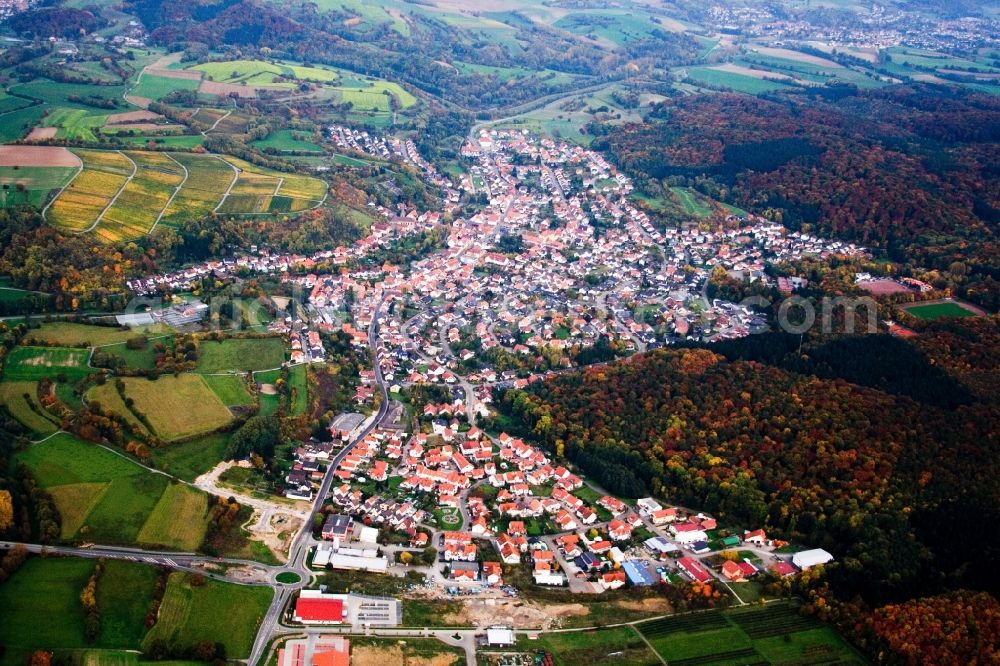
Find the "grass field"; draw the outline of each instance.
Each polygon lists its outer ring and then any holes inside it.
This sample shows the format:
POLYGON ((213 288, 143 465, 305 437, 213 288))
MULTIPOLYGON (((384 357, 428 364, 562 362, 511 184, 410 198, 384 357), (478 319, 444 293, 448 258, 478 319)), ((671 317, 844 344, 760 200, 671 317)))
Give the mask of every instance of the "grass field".
MULTIPOLYGON (((269 415, 274 413, 278 408, 281 400, 277 394, 265 394, 261 392, 259 396, 260 404, 260 413, 263 415, 269 415)), ((280 375, 278 370, 255 373, 254 376, 255 381, 260 384, 274 384, 280 375)))
POLYGON ((26 338, 44 341, 48 344, 71 346, 83 345, 92 346, 97 346, 123 343, 129 339, 141 335, 155 335, 162 334, 168 331, 167 327, 160 325, 123 329, 116 327, 98 326, 69 322, 44 322, 39 328, 30 330, 26 338))
POLYGON ((250 405, 252 401, 251 397, 247 391, 243 376, 239 375, 205 375, 204 380, 226 406, 241 406, 250 405))
POLYGON ((338 72, 328 69, 267 62, 256 60, 238 60, 234 61, 209 62, 192 66, 188 69, 203 72, 206 78, 217 82, 279 88, 293 86, 295 80, 302 79, 326 83, 335 82, 339 77, 338 72))
POLYGON ((136 563, 112 560, 106 561, 104 572, 98 584, 97 601, 101 616, 101 629, 93 643, 85 639, 79 599, 80 591, 95 568, 96 562, 89 559, 31 557, 0 589, 0 606, 3 610, 3 620, 0 624, 0 642, 6 649, 0 656, 0 664, 22 665, 29 651, 44 648, 61 652, 95 647, 93 658, 85 658, 81 663, 90 666, 122 666, 135 662, 135 655, 127 662, 123 653, 109 650, 138 649, 145 630, 144 619, 157 575, 156 568, 136 563))
POLYGON ((46 110, 45 106, 36 104, 8 112, 0 115, 0 142, 6 143, 22 139, 32 128, 36 126, 46 110))
POLYGON ((653 651, 644 643, 641 636, 632 627, 620 627, 593 631, 541 634, 534 640, 522 637, 518 639, 517 648, 527 651, 546 650, 553 655, 554 664, 558 666, 576 666, 580 664, 599 664, 613 660, 614 664, 625 666, 646 666, 657 662, 657 658, 653 651))
POLYGON ((310 134, 286 129, 282 129, 270 133, 266 138, 252 143, 255 147, 262 149, 270 148, 278 151, 307 152, 314 152, 321 153, 323 150, 322 146, 312 142, 310 134))
POLYGON ((134 408, 145 415, 156 433, 167 441, 193 435, 207 433, 225 425, 232 420, 232 415, 224 404, 200 376, 192 374, 182 374, 178 376, 164 376, 154 381, 143 378, 123 377, 126 395, 134 401, 134 408))
POLYGON ((291 415, 296 416, 305 412, 308 405, 307 365, 298 365, 290 369, 289 374, 289 384, 293 392, 293 401, 290 407, 291 415))
POLYGON ((203 340, 199 344, 199 358, 197 371, 201 373, 215 373, 255 371, 279 367, 285 360, 284 341, 280 338, 233 338, 220 341, 203 340))
POLYGON ((112 411, 125 419, 129 426, 139 432, 148 434, 148 430, 125 403, 115 386, 113 381, 108 381, 102 385, 94 386, 87 391, 86 398, 88 404, 99 403, 102 409, 112 411))
POLYGON ((3 377, 5 381, 34 380, 57 377, 63 373, 69 378, 80 378, 92 372, 87 363, 90 353, 88 349, 49 347, 18 346, 10 351, 5 361, 3 377))
POLYGON ((24 652, 39 648, 82 648, 88 646, 83 629, 83 615, 80 609, 79 594, 94 568, 94 562, 90 560, 63 558, 45 558, 31 557, 0 589, 0 606, 3 610, 3 620, 0 624, 0 642, 7 648, 1 658, 3 664, 24 664, 24 652))
POLYGON ((904 308, 908 313, 918 318, 930 320, 948 317, 974 317, 978 314, 966 308, 955 302, 941 302, 924 305, 918 305, 908 306, 904 308))
POLYGON ((620 45, 630 42, 648 38, 654 30, 660 29, 659 25, 650 20, 649 16, 636 12, 629 12, 599 10, 590 12, 574 12, 559 19, 553 25, 576 34, 583 35, 620 45))
POLYGON ((190 551, 198 547, 203 539, 207 522, 207 495, 187 486, 171 485, 167 477, 154 473, 116 453, 62 433, 17 454, 17 460, 31 469, 39 484, 52 494, 63 518, 63 540, 81 539, 110 544, 137 544, 190 551))
POLYGON ((158 100, 177 90, 196 90, 200 82, 192 79, 184 79, 167 77, 144 74, 136 87, 131 90, 128 94, 154 100, 158 100))
POLYGON ((692 67, 687 70, 687 77, 695 82, 707 85, 750 94, 759 94, 789 88, 786 84, 780 82, 767 80, 707 67, 692 67))
POLYGON ((96 113, 87 109, 55 108, 44 119, 42 127, 57 127, 56 138, 60 138, 88 142, 97 142, 97 132, 106 123, 108 113, 96 113))
POLYGON ((638 628, 657 652, 671 665, 734 666, 749 663, 864 663, 858 654, 831 628, 810 617, 799 616, 797 606, 785 602, 724 612, 713 611, 669 617, 639 624, 638 628))
POLYGON ((120 343, 103 346, 100 351, 106 354, 122 360, 130 368, 150 369, 154 368, 156 363, 156 354, 154 347, 156 343, 162 343, 167 347, 171 347, 171 338, 158 337, 151 341, 142 349, 129 349, 125 343, 120 343))
POLYGON ((28 203, 40 208, 44 206, 51 192, 60 188, 70 181, 78 169, 70 167, 0 167, 0 185, 10 185, 10 190, 2 190, 3 202, 3 207, 28 203))
POLYGON ((701 195, 689 188, 675 187, 671 187, 671 191, 678 199, 684 211, 690 215, 701 218, 708 217, 712 212, 712 208, 701 195))
POLYGON ((142 543, 162 543, 170 547, 186 551, 195 551, 204 539, 207 524, 205 518, 208 507, 208 495, 184 484, 175 483, 168 486, 137 536, 137 540, 142 543))
POLYGON ((162 136, 150 137, 138 136, 115 138, 115 140, 136 147, 148 147, 150 143, 155 147, 163 147, 183 149, 192 149, 204 143, 205 137, 198 135, 180 135, 176 136, 162 136))
POLYGON ((175 572, 170 575, 167 590, 161 605, 158 621, 145 637, 143 644, 147 646, 154 640, 163 639, 172 645, 187 645, 200 640, 220 641, 225 645, 227 655, 230 659, 248 656, 258 627, 270 603, 273 593, 270 588, 242 586, 209 580, 201 587, 192 587, 187 573, 175 572))
POLYGON ((105 569, 98 586, 97 600, 101 613, 101 631, 98 642, 104 646, 137 649, 146 630, 143 620, 148 609, 149 600, 153 593, 157 576, 156 568, 119 560, 108 560, 105 565, 105 569))
POLYGON ((15 85, 10 88, 10 92, 19 95, 39 99, 54 107, 63 107, 85 109, 92 109, 96 112, 107 113, 110 109, 101 105, 91 105, 81 100, 95 99, 105 103, 120 104, 126 89, 125 85, 105 86, 97 86, 79 83, 67 83, 55 82, 45 79, 38 79, 27 83, 15 85), (78 98, 74 102, 71 97, 78 98))
POLYGON ((11 382, 5 381, 0 384, 0 402, 15 419, 31 432, 41 435, 51 434, 59 428, 55 418, 45 413, 37 399, 37 383, 32 381, 23 381, 11 382), (32 408, 32 403, 37 410, 32 408))
POLYGON ((182 479, 193 482, 196 477, 208 471, 223 459, 224 451, 230 435, 221 433, 166 446, 153 451, 153 463, 156 467, 182 479))

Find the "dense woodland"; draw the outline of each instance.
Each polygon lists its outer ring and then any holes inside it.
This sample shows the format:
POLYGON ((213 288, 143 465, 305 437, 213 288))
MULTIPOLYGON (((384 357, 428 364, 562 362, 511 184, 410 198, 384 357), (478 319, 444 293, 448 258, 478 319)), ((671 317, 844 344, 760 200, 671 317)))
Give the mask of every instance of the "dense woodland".
POLYGON ((1000 254, 997 242, 1000 207, 1000 100, 992 96, 928 86, 915 85, 874 91, 841 88, 760 98, 737 95, 705 95, 666 100, 653 108, 646 123, 593 128, 604 133, 595 146, 608 149, 622 166, 636 175, 645 190, 655 192, 670 184, 689 184, 712 196, 764 214, 790 227, 859 242, 894 260, 953 274, 963 295, 993 310, 1000 306, 1000 254))
POLYGON ((1000 593, 1000 579, 994 565, 1000 555, 1000 542, 994 530, 1000 504, 1000 406, 994 392, 985 396, 962 385, 967 372, 996 383, 1000 371, 995 352, 979 357, 979 347, 997 348, 1000 332, 996 319, 965 323, 944 323, 930 327, 917 343, 857 344, 846 338, 805 349, 801 356, 791 349, 761 353, 757 349, 782 349, 780 344, 739 349, 738 341, 721 350, 697 349, 652 352, 615 365, 590 369, 503 394, 499 406, 505 416, 503 425, 544 443, 556 456, 568 458, 610 491, 634 498, 651 492, 682 505, 713 511, 725 522, 748 528, 764 527, 771 535, 832 552, 838 558, 826 571, 830 603, 858 598, 863 609, 963 587, 1000 593), (929 362, 949 373, 938 378, 962 397, 959 401, 934 388, 921 395, 913 380, 929 362), (899 377, 868 381, 882 390, 852 384, 862 366, 883 368, 897 360, 903 370, 899 377))

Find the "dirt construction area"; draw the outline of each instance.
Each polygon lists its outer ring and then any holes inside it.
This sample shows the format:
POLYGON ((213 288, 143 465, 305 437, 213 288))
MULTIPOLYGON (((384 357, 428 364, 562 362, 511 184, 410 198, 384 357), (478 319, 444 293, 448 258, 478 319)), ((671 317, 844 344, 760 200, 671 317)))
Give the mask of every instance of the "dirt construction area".
POLYGON ((561 627, 565 618, 576 616, 584 616, 588 614, 587 606, 578 603, 560 604, 540 604, 535 602, 499 596, 482 595, 455 601, 455 610, 447 615, 444 621, 447 625, 472 625, 482 627, 498 624, 504 624, 526 629, 549 629, 561 627))
POLYGON ((269 516, 264 525, 259 524, 261 510, 257 508, 249 524, 249 529, 254 539, 267 545, 276 556, 283 560, 287 558, 289 545, 302 524, 302 520, 285 513, 275 513, 269 516))

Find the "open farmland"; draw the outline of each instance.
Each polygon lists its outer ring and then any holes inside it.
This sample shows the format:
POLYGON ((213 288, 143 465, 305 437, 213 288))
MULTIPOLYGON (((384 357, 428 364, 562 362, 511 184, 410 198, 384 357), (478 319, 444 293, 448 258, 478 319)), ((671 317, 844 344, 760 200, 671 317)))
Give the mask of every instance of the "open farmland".
POLYGON ((6 649, 0 659, 0 664, 24 664, 30 651, 41 648, 56 649, 57 654, 68 650, 93 649, 83 660, 71 662, 93 666, 124 666, 137 663, 135 654, 129 662, 124 652, 103 652, 107 650, 136 649, 145 631, 144 621, 157 576, 155 567, 132 562, 108 560, 98 586, 96 598, 101 617, 100 630, 93 641, 87 641, 83 627, 84 617, 80 607, 79 594, 97 564, 93 559, 52 557, 44 558, 35 556, 28 559, 0 589, 0 605, 4 610, 4 621, 0 623, 0 641, 6 649), (119 661, 111 661, 106 657, 119 657, 119 661), (93 660, 92 656, 100 655, 100 660, 93 660))
POLYGON ((168 477, 154 472, 114 452, 62 433, 18 453, 16 459, 30 469, 40 485, 51 493, 62 516, 62 539, 86 539, 102 543, 127 545, 136 544, 189 551, 198 547, 203 539, 207 523, 207 495, 189 487, 178 489, 171 486, 168 477))
POLYGON ((195 65, 189 69, 201 72, 208 79, 219 82, 260 87, 293 87, 295 80, 306 80, 327 83, 336 81, 339 77, 338 73, 329 69, 291 65, 253 60, 239 60, 235 61, 211 62, 195 65))
POLYGON ((185 179, 183 167, 165 153, 141 152, 128 152, 127 156, 135 163, 137 168, 135 177, 128 183, 114 203, 105 213, 97 229, 97 234, 106 240, 112 241, 139 236, 150 231, 160 219, 163 211, 185 179))
POLYGON ((178 376, 165 376, 153 381, 143 378, 126 377, 122 380, 125 384, 125 394, 134 401, 133 410, 145 415, 156 434, 166 440, 172 440, 213 431, 228 424, 233 418, 226 406, 208 386, 199 375, 183 374, 178 376))
POLYGON ((189 154, 178 154, 173 156, 187 171, 188 181, 166 209, 162 222, 166 224, 180 224, 188 219, 200 217, 213 212, 222 200, 231 184, 235 181, 238 174, 233 168, 220 158, 189 154))
POLYGON ((114 151, 75 150, 83 163, 83 169, 65 188, 46 211, 46 217, 53 225, 72 231, 89 231, 97 225, 108 208, 135 173, 135 164, 122 153, 114 151))
POLYGON ((243 375, 204 375, 203 378, 208 385, 227 406, 246 406, 250 405, 252 401, 250 396, 246 389, 245 380, 243 375))
POLYGON ((61 138, 89 142, 97 141, 96 131, 107 122, 107 113, 95 113, 85 109, 56 108, 44 118, 43 126, 56 129, 55 138, 61 138))
POLYGON ((188 645, 199 640, 222 641, 229 658, 239 658, 248 656, 257 630, 274 594, 270 588, 243 586, 208 580, 200 587, 192 587, 188 573, 174 572, 170 576, 157 621, 142 643, 148 647, 153 640, 161 639, 172 645, 188 645))
POLYGON ((62 373, 71 378, 79 378, 92 372, 87 363, 91 351, 85 349, 46 347, 18 346, 10 351, 5 361, 3 377, 4 381, 32 380, 55 378, 62 373))
POLYGON ((26 341, 36 340, 51 345, 80 346, 98 346, 122 343, 133 337, 140 335, 154 335, 169 330, 162 325, 124 329, 116 327, 91 325, 65 321, 44 322, 38 329, 30 330, 25 337, 26 341))
POLYGON ((224 452, 230 435, 224 433, 220 433, 172 444, 152 451, 154 466, 184 480, 193 482, 197 477, 211 469, 224 458, 224 452))
POLYGON ((178 90, 185 90, 192 91, 198 88, 199 80, 153 75, 144 73, 135 88, 130 91, 130 95, 141 97, 154 100, 158 100, 178 90))
POLYGON ((773 81, 724 70, 721 66, 716 67, 693 67, 686 70, 687 78, 698 84, 703 84, 710 87, 726 89, 749 94, 757 94, 787 88, 787 84, 777 81, 773 81))
POLYGON ((833 630, 815 619, 799 615, 797 606, 786 603, 776 603, 765 606, 724 612, 712 611, 675 616, 641 623, 636 626, 658 653, 673 666, 735 666, 748 663, 814 663, 861 664, 860 658, 833 630))
POLYGON ((137 541, 141 543, 160 543, 186 551, 193 551, 199 547, 204 539, 207 526, 205 519, 208 508, 208 495, 185 484, 176 483, 167 486, 163 494, 137 536, 137 541))
POLYGON ((20 423, 31 432, 43 435, 51 434, 58 429, 56 418, 46 413, 37 400, 37 383, 32 381, 0 382, 0 404, 20 423))
POLYGON ((115 387, 114 382, 105 382, 104 384, 90 388, 87 392, 86 397, 88 404, 99 403, 102 409, 114 412, 125 419, 129 426, 139 432, 148 433, 147 429, 127 406, 115 387))
POLYGON ((210 94, 225 94, 234 93, 244 97, 255 97, 258 90, 295 91, 299 81, 307 81, 320 84, 341 103, 350 103, 354 111, 364 112, 387 113, 394 109, 408 109, 417 103, 416 97, 396 83, 370 77, 362 77, 347 71, 257 60, 237 60, 233 61, 208 62, 194 65, 186 71, 199 73, 205 76, 199 87, 199 91, 210 94))
POLYGON ((254 141, 252 145, 265 150, 270 149, 282 152, 288 151, 295 152, 308 152, 323 153, 323 147, 311 141, 312 134, 302 132, 297 132, 286 129, 281 129, 270 133, 265 139, 254 141))
POLYGON ((575 666, 579 664, 598 664, 613 658, 615 663, 624 666, 644 666, 658 662, 656 656, 634 628, 627 626, 589 631, 539 634, 537 639, 520 638, 517 648, 527 651, 545 650, 553 655, 553 663, 557 666, 575 666))
POLYGON ((255 371, 276 368, 285 361, 284 343, 281 338, 273 337, 269 338, 234 338, 221 341, 202 340, 198 348, 199 357, 197 371, 206 374, 217 373, 255 371))
POLYGON ((10 206, 28 203, 40 208, 44 206, 51 192, 60 189, 69 182, 75 176, 78 169, 73 167, 14 167, 0 166, 0 186, 9 186, 9 190, 3 190, 3 199, 2 206, 10 206))
POLYGON ((325 196, 326 183, 314 177, 278 172, 235 159, 206 154, 118 151, 76 150, 85 167, 55 199, 46 212, 47 219, 56 226, 75 232, 91 231, 108 242, 136 238, 148 233, 160 223, 175 226, 216 211, 235 215, 295 212, 315 207, 325 196))

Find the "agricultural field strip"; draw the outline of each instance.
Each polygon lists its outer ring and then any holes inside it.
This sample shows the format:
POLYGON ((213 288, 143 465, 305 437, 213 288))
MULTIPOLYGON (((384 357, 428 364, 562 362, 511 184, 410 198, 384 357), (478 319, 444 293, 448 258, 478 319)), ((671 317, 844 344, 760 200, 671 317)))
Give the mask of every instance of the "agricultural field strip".
POLYGON ((82 172, 84 168, 83 161, 79 157, 74 154, 79 163, 77 171, 59 190, 48 202, 41 211, 42 218, 44 219, 48 210, 52 205, 63 193, 66 189, 82 172))
POLYGON ((233 188, 236 184, 239 178, 242 169, 240 169, 223 158, 216 155, 215 158, 228 165, 234 172, 234 177, 227 189, 214 209, 213 212, 218 212, 225 202, 233 188))
MULTIPOLYGON (((323 196, 318 199, 312 197, 315 193, 294 192, 286 195, 280 191, 290 181, 287 176, 263 172, 249 171, 220 155, 207 153, 203 158, 211 158, 224 163, 234 171, 234 176, 212 211, 217 212, 223 207, 235 188, 239 185, 241 173, 276 179, 274 190, 267 196, 286 196, 311 202, 311 208, 321 205, 329 195, 328 187, 323 187, 323 196)), ((179 193, 183 194, 184 188, 193 186, 189 183, 190 170, 183 164, 165 151, 162 155, 179 166, 183 172, 182 181, 175 187, 154 221, 145 233, 151 233, 159 224, 170 209, 179 193)), ((130 158, 121 151, 106 151, 115 152, 122 156, 132 165, 132 172, 96 218, 88 227, 76 233, 83 233, 95 230, 128 186, 138 175, 141 179, 136 161, 130 158)), ((46 206, 43 215, 68 187, 69 188, 86 169, 81 159, 77 172, 46 206)), ((300 186, 301 177, 292 178, 293 190, 300 186)), ((104 171, 98 166, 91 170, 104 171)), ((265 211, 260 214, 271 214, 265 211)))
POLYGON ((183 179, 176 187, 174 191, 170 196, 166 203, 160 211, 156 219, 147 233, 152 233, 170 206, 174 199, 186 182, 189 174, 187 168, 167 153, 164 153, 165 156, 179 166, 183 171, 183 179))
POLYGON ((217 119, 215 121, 212 126, 202 132, 203 137, 208 135, 206 134, 216 129, 219 123, 233 113, 231 109, 226 111, 226 113, 217 119))
POLYGON ((96 228, 103 218, 105 214, 115 203, 118 198, 137 173, 138 165, 120 150, 116 152, 124 157, 132 164, 132 173, 127 177, 125 181, 113 197, 91 225, 91 226, 77 233, 86 233, 91 231, 96 228))

